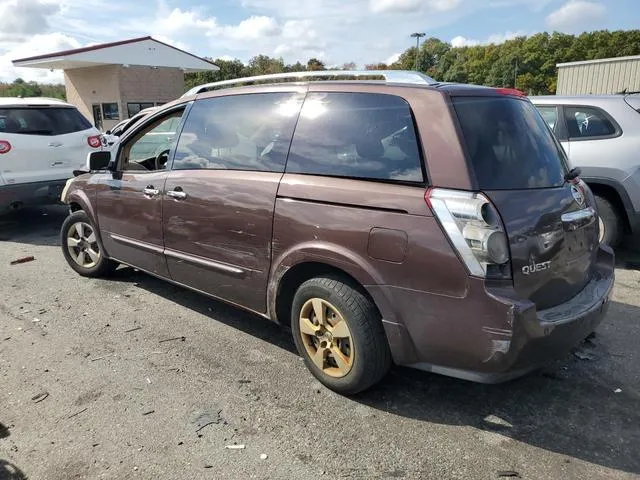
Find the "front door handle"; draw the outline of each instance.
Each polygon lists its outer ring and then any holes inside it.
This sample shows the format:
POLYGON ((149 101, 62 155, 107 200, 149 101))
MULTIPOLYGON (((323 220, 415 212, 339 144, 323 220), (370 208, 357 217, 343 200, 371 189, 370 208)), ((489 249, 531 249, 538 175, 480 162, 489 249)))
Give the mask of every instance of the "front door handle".
POLYGON ((63 144, 59 142, 52 142, 48 143, 48 146, 53 147, 59 147, 63 146, 63 144))
POLYGON ((161 192, 157 189, 156 189, 152 186, 148 186, 142 190, 145 196, 149 196, 150 197, 158 195, 161 192))
POLYGON ((63 162, 61 161, 58 161, 51 163, 51 167, 63 166, 63 162))
POLYGON ((185 199, 187 196, 186 192, 185 192, 181 190, 173 190, 167 192, 167 195, 175 199, 185 199))

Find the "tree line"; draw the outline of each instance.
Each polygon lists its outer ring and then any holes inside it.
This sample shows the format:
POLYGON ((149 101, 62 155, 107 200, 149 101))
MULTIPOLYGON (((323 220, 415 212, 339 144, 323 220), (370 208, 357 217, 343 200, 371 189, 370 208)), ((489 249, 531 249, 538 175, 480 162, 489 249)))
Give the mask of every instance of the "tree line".
MULTIPOLYGON (((557 84, 557 63, 636 55, 640 55, 640 30, 612 31, 603 30, 574 35, 559 33, 540 33, 530 36, 520 36, 502 43, 472 46, 454 47, 449 43, 433 37, 426 39, 419 48, 411 47, 404 51, 396 62, 391 64, 379 63, 365 65, 366 70, 383 70, 387 69, 408 70, 418 69, 439 81, 475 84, 498 87, 514 87, 533 95, 555 93, 557 84)), ((281 59, 258 54, 245 64, 239 60, 213 59, 213 63, 220 67, 220 71, 195 73, 186 75, 187 88, 200 84, 256 75, 326 69, 326 65, 320 60, 313 58, 306 63, 287 64, 281 59)), ((343 70, 352 70, 357 66, 351 61, 336 68, 343 70)))
MULTIPOLYGON (((402 70, 418 69, 439 81, 476 84, 498 87, 514 87, 533 95, 555 93, 557 80, 557 63, 626 56, 640 55, 640 30, 630 30, 586 32, 580 35, 572 35, 555 32, 516 37, 503 43, 472 46, 456 47, 435 37, 427 38, 417 50, 415 46, 404 51, 396 62, 389 64, 381 63, 367 64, 364 69, 371 70, 393 69, 402 70)), ((326 70, 328 65, 314 57, 303 63, 286 64, 283 59, 259 54, 245 63, 237 59, 209 59, 218 66, 221 70, 186 74, 185 79, 186 89, 201 84, 250 76, 289 72, 326 70)), ((41 96, 65 99, 65 85, 50 85, 27 82, 19 78, 12 83, 0 83, 0 96, 21 96, 26 97, 41 96)), ((331 69, 346 70, 357 69, 353 61, 331 69)))
POLYGON ((66 100, 66 95, 65 86, 61 84, 40 84, 36 82, 26 82, 21 78, 17 78, 13 83, 4 83, 0 82, 0 97, 43 97, 54 98, 62 100, 66 100))

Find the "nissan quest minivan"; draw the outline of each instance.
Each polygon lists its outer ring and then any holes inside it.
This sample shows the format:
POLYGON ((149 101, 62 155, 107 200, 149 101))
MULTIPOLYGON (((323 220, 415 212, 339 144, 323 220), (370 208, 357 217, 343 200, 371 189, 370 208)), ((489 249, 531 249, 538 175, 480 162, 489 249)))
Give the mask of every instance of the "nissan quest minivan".
POLYGON ((441 83, 414 72, 340 72, 281 74, 221 82, 200 86, 145 118, 122 136, 109 152, 90 153, 91 171, 69 180, 61 197, 71 211, 61 230, 63 255, 75 272, 88 277, 104 276, 123 263, 291 327, 294 342, 312 374, 329 388, 347 395, 362 391, 382 379, 392 363, 479 382, 494 383, 520 376, 567 352, 596 329, 607 310, 614 281, 613 250, 599 242, 596 202, 536 108, 520 91, 441 83), (175 134, 151 157, 141 158, 136 146, 172 122, 178 122, 175 134))

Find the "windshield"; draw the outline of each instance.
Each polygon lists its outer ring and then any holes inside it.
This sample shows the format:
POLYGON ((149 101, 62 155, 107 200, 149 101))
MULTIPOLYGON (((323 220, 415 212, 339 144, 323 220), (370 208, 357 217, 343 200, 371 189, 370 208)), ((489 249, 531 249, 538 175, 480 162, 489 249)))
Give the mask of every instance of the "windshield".
POLYGON ((530 102, 510 97, 457 97, 453 98, 454 107, 461 125, 467 149, 480 189, 491 190, 540 188, 562 186, 566 172, 564 152, 537 110, 530 102))

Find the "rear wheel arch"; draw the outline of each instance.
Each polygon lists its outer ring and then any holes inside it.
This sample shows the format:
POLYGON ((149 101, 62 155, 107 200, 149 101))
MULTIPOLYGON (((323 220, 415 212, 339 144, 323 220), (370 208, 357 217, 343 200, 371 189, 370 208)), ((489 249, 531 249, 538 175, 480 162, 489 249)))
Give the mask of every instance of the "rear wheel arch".
POLYGON ((623 225, 625 232, 630 232, 630 224, 624 199, 616 187, 607 182, 600 181, 597 179, 587 179, 585 181, 593 193, 594 195, 605 198, 607 200, 612 204, 623 225))
POLYGON ((339 279, 361 293, 376 306, 380 313, 380 309, 370 294, 364 286, 364 282, 345 270, 325 262, 315 261, 303 261, 287 269, 279 278, 273 293, 273 313, 272 318, 281 324, 288 325, 290 321, 292 303, 297 290, 305 282, 313 278, 326 277, 331 277, 339 279))

